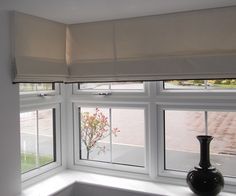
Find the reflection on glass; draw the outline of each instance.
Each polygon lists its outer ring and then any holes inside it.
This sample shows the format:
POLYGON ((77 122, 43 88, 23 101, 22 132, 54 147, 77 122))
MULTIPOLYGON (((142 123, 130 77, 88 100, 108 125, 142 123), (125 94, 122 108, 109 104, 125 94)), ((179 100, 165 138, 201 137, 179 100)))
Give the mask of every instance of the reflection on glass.
POLYGON ((80 125, 81 151, 80 157, 81 159, 122 164, 139 166, 143 167, 145 154, 144 153, 145 132, 144 119, 144 109, 133 109, 103 108, 99 108, 81 107, 80 110, 80 125))
POLYGON ((112 136, 112 163, 116 163, 139 166, 144 166, 145 150, 144 145, 145 147, 145 130, 144 113, 144 109, 112 109, 112 126, 119 128, 119 132, 115 135, 112 136))
POLYGON ((193 167, 193 166, 198 164, 199 158, 199 143, 195 136, 205 134, 204 112, 200 111, 182 111, 166 110, 165 113, 165 156, 166 160, 165 161, 165 168, 167 169, 174 170, 187 171, 193 167), (176 161, 180 159, 182 161, 176 161))
POLYGON ((79 89, 82 90, 143 90, 144 88, 144 86, 142 82, 114 82, 112 83, 80 83, 79 85, 79 89))
POLYGON ((20 83, 19 88, 20 86, 20 90, 21 94, 23 92, 30 92, 45 91, 49 91, 54 90, 54 85, 51 83, 20 83))
POLYGON ((235 168, 236 162, 236 112, 213 112, 209 111, 208 114, 208 130, 209 134, 213 136, 214 138, 211 143, 211 163, 219 169, 223 174, 223 175, 232 176, 236 176, 236 170, 231 168, 235 168))

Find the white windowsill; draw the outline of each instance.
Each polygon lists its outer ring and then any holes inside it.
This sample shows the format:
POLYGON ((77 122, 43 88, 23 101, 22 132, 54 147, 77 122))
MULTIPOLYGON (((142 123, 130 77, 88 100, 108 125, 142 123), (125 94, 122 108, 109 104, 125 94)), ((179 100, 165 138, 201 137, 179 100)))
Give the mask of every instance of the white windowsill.
MULTIPOLYGON (((89 173, 85 172, 81 172, 70 170, 65 170, 60 173, 34 185, 23 190, 19 196, 48 196, 61 190, 76 182, 81 182, 95 184, 105 186, 131 190, 143 192, 163 195, 170 196, 193 196, 193 194, 188 187, 172 185, 158 183, 156 182, 151 182, 124 178, 108 176, 104 175, 89 173)), ((223 192, 218 196, 235 196, 236 194, 223 192)))

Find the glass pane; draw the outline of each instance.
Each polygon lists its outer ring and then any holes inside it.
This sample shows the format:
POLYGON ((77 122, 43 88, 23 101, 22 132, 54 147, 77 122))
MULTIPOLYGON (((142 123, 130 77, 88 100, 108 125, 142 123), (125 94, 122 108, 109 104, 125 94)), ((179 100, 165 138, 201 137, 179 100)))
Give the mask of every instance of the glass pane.
POLYGON ((81 107, 80 110, 80 127, 81 147, 81 151, 80 158, 83 159, 114 163, 139 166, 143 167, 144 165, 145 151, 144 147, 145 143, 145 136, 144 113, 144 109, 135 109, 101 108, 97 108, 81 107))
POLYGON ((25 112, 20 114, 20 124, 21 144, 21 172, 24 173, 33 169, 37 167, 38 163, 37 162, 37 120, 36 111, 31 111, 33 112, 25 112))
POLYGON ((166 110, 165 113, 165 168, 167 169, 174 170, 187 171, 199 163, 199 149, 200 149, 198 140, 196 138, 197 135, 201 135, 205 133, 204 112, 202 111, 180 111, 166 110))
POLYGON ((236 89, 236 80, 234 79, 227 79, 223 80, 207 80, 207 88, 210 89, 222 89, 220 90, 225 89, 236 89))
POLYGON ((109 88, 109 83, 80 83, 79 85, 79 89, 82 90, 100 90, 98 89, 108 90, 109 88))
POLYGON ((54 138, 52 137, 55 137, 53 133, 54 132, 53 121, 53 109, 48 109, 44 110, 39 110, 38 113, 38 125, 39 129, 38 133, 39 145, 39 166, 42 166, 49 163, 54 161, 54 138))
POLYGON ((20 83, 20 90, 21 94, 23 92, 30 92, 45 91, 49 91, 54 90, 54 84, 50 83, 20 83))
POLYGON ((79 89, 82 90, 143 90, 144 88, 144 84, 141 82, 114 82, 112 83, 83 83, 79 84, 79 89))
POLYGON ((172 80, 168 81, 164 81, 164 89, 171 89, 182 90, 187 89, 192 90, 205 89, 205 87, 204 80, 172 80))
POLYGON ((220 170, 223 174, 223 175, 232 176, 236 176, 236 172, 235 168, 236 162, 236 112, 222 112, 216 111, 218 112, 208 112, 208 133, 214 137, 210 145, 211 159, 211 163, 220 170))
POLYGON ((111 89, 114 90, 143 90, 144 88, 144 84, 141 82, 113 82, 115 83, 111 83, 111 89))
POLYGON ((94 160, 106 162, 110 162, 111 161, 110 150, 110 129, 111 131, 110 124, 109 109, 107 108, 96 108, 82 107, 84 108, 80 108, 80 120, 81 118, 80 125, 81 147, 81 159, 94 160))
POLYGON ((145 130, 144 113, 144 109, 112 109, 112 130, 114 134, 112 136, 112 163, 116 163, 139 166, 144 166, 145 150, 144 145, 145 147, 145 130))

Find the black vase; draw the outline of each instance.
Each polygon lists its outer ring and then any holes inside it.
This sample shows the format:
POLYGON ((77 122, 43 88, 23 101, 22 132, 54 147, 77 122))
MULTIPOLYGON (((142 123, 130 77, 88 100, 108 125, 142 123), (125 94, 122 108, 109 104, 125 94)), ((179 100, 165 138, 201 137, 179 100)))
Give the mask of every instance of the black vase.
POLYGON ((222 175, 216 168, 211 166, 209 154, 210 154, 209 145, 211 141, 214 138, 211 136, 201 135, 196 137, 199 140, 200 144, 200 159, 199 166, 195 166, 192 170, 190 170, 187 176, 187 183, 191 190, 196 194, 202 196, 214 196, 218 194, 222 189, 224 186, 224 180, 222 175))

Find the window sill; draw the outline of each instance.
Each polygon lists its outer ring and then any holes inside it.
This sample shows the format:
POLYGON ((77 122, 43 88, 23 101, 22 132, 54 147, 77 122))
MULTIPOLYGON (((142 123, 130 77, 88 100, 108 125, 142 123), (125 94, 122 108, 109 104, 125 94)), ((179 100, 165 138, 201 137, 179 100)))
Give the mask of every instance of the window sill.
MULTIPOLYGON (((23 190, 19 196, 48 196, 54 194, 75 183, 75 182, 79 182, 93 184, 121 189, 129 190, 160 195, 173 196, 193 196, 192 192, 190 191, 188 187, 172 185, 145 181, 122 178, 96 174, 84 172, 80 172, 71 170, 65 170, 58 174, 47 179, 23 190)), ((235 196, 236 194, 223 192, 218 196, 235 196)))

